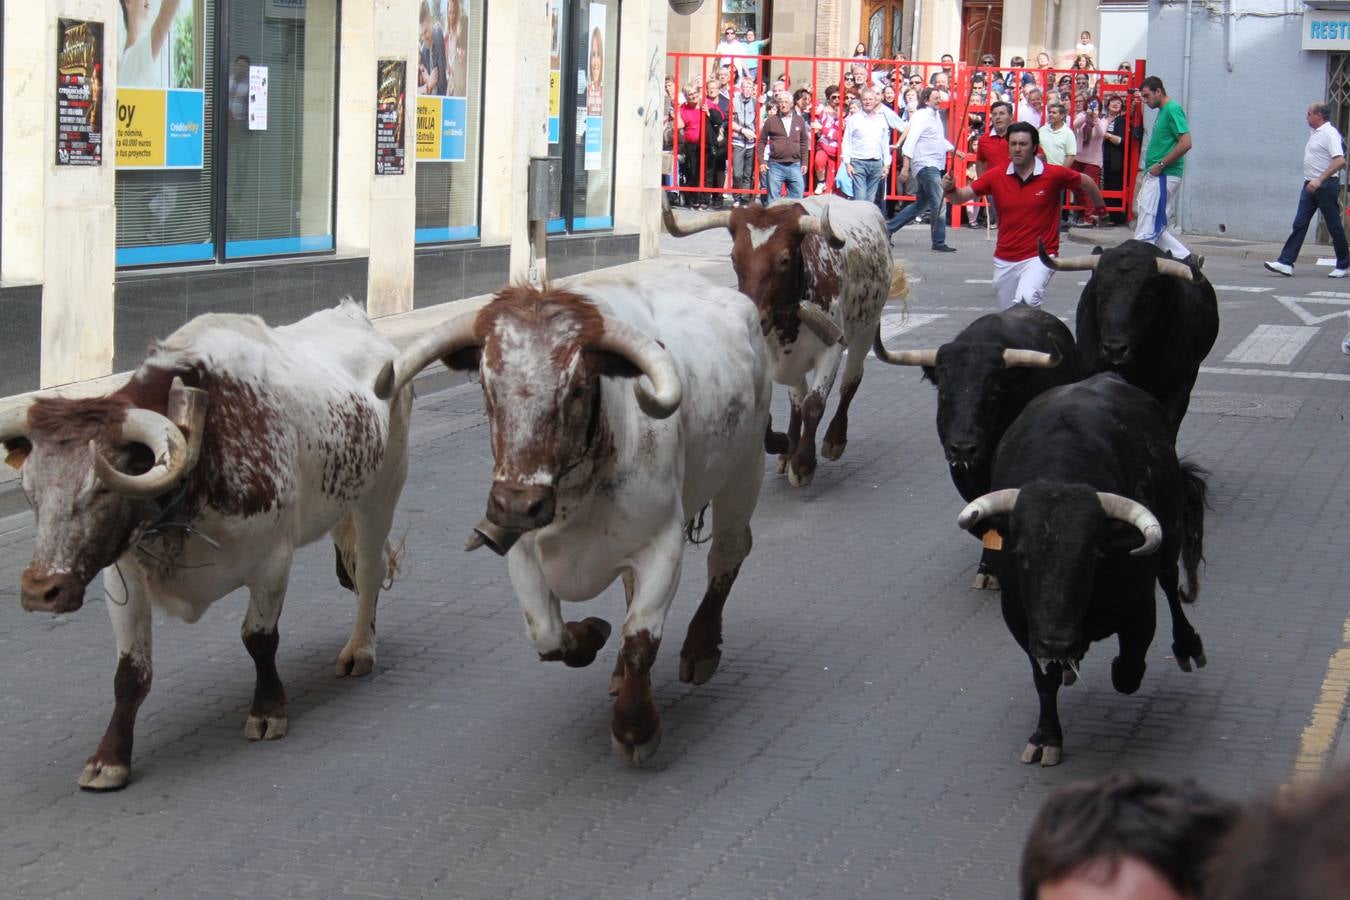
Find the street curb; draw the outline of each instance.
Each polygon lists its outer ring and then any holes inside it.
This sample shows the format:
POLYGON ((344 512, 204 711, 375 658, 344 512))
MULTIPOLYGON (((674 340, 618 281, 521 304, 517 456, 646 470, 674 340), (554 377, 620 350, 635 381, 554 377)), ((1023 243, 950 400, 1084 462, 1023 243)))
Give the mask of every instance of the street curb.
MULTIPOLYGON (((1268 242, 1242 241, 1218 237, 1195 235, 1182 235, 1183 240, 1193 252, 1208 256, 1222 256, 1246 260, 1263 261, 1277 259, 1284 245, 1268 242)), ((1134 237, 1133 230, 1123 225, 1111 228, 1099 229, 1072 229, 1062 234, 1062 240, 1077 244, 1089 246, 1114 247, 1134 237)), ((1315 265, 1318 258, 1334 257, 1336 251, 1328 245, 1306 243, 1297 261, 1304 265, 1315 265)))

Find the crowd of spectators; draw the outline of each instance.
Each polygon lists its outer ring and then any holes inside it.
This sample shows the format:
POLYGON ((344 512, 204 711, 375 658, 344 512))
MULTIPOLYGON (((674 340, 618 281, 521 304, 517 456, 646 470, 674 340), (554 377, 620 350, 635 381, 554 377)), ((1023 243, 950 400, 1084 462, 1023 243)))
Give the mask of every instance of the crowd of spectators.
MULTIPOLYGON (((860 41, 851 59, 838 65, 837 81, 816 81, 821 63, 787 63, 771 82, 760 58, 769 43, 728 23, 712 56, 691 59, 693 72, 681 88, 666 78, 666 151, 670 151, 666 179, 674 203, 696 208, 721 208, 724 203, 768 202, 769 198, 831 192, 851 197, 872 190, 872 178, 858 186, 840 159, 850 117, 864 115, 865 92, 875 92, 876 108, 886 111, 890 127, 876 193, 870 196, 888 217, 896 212, 897 197, 915 196, 919 187, 912 176, 905 180, 899 151, 920 108, 934 112, 956 154, 947 167, 974 178, 989 164, 978 152, 982 143, 998 142, 1000 131, 992 119, 992 109, 1006 104, 1010 122, 1025 121, 1038 128, 1046 158, 1084 173, 1108 194, 1108 224, 1125 224, 1123 197, 1128 162, 1137 163, 1142 130, 1142 102, 1134 89, 1129 61, 1107 71, 1097 67, 1091 33, 1083 31, 1072 53, 1054 59, 1046 52, 1037 53, 1034 67, 1015 54, 1003 67, 992 54, 984 54, 968 79, 958 82, 954 57, 943 53, 937 63, 912 63, 902 51, 889 60, 870 59, 860 41), (809 65, 812 79, 788 78, 809 65), (800 120, 806 143, 791 128, 800 120), (924 89, 932 89, 926 104, 919 99, 924 89), (958 85, 966 95, 953 96, 958 85)), ((1074 224, 1099 225, 1092 210, 1084 210, 1074 224)), ((971 223, 985 223, 984 206, 969 208, 971 223)))

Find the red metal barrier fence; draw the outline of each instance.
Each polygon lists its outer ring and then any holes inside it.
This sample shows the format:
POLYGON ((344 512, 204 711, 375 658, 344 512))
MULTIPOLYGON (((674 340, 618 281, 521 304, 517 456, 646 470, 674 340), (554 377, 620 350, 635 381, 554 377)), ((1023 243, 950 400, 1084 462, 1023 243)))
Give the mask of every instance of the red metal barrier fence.
MULTIPOLYGON (((1132 70, 1017 69, 933 62, 778 56, 719 56, 711 53, 669 53, 668 58, 667 116, 668 143, 667 185, 678 201, 694 207, 766 198, 764 124, 770 98, 765 92, 781 79, 792 95, 803 88, 810 92, 810 149, 804 193, 842 192, 833 182, 850 100, 863 80, 882 96, 889 87, 895 96, 885 101, 908 121, 908 90, 945 82, 950 90, 943 123, 956 154, 947 164, 958 187, 969 184, 975 164, 973 141, 985 133, 996 86, 1014 108, 1013 122, 1022 118, 1027 91, 1034 87, 1042 92, 1040 115, 1045 119, 1045 94, 1056 89, 1066 108, 1066 124, 1081 135, 1074 118, 1094 100, 1103 119, 1113 98, 1120 98, 1124 117, 1123 168, 1121 187, 1102 190, 1109 211, 1127 214, 1132 204, 1140 143, 1142 104, 1137 91, 1145 75, 1145 60, 1137 60, 1132 70), (746 80, 753 84, 755 122, 744 122, 733 112, 746 80), (736 130, 753 126, 756 138, 748 158, 739 143, 750 139, 736 130), (839 87, 835 103, 827 105, 825 91, 832 85, 839 87), (726 97, 721 95, 719 68, 727 69, 726 97)), ((901 163, 898 141, 904 133, 893 131, 889 170, 883 186, 886 200, 913 201, 914 195, 895 183, 901 163)), ((951 209, 951 226, 961 227, 964 209, 986 207, 984 198, 951 209)))

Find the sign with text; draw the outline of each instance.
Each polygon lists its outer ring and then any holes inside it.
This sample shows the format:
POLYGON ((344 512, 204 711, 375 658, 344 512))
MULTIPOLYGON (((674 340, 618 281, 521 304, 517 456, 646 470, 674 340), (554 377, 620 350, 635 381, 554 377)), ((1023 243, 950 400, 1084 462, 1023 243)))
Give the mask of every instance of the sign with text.
POLYGON ((121 87, 117 95, 117 124, 115 162, 119 168, 164 169, 200 169, 203 165, 204 129, 204 92, 200 90, 179 89, 129 88, 121 87))
POLYGON ((57 39, 56 116, 56 165, 61 166, 100 166, 102 161, 103 22, 59 18, 57 39))
POLYGON ((1302 50, 1350 50, 1350 12, 1319 9, 1305 8, 1302 27, 1302 50))
POLYGON ((420 160, 465 161, 467 153, 466 128, 468 102, 466 97, 452 97, 418 96, 417 101, 417 123, 416 158, 420 160))
POLYGON ((406 90, 406 61, 399 59, 382 59, 377 62, 377 99, 376 116, 375 175, 401 175, 405 173, 405 151, 404 125, 406 90))
POLYGON ((603 5, 592 3, 589 8, 589 47, 586 77, 585 135, 584 144, 584 170, 589 171, 602 169, 604 94, 604 68, 605 58, 604 37, 606 25, 606 9, 603 5))

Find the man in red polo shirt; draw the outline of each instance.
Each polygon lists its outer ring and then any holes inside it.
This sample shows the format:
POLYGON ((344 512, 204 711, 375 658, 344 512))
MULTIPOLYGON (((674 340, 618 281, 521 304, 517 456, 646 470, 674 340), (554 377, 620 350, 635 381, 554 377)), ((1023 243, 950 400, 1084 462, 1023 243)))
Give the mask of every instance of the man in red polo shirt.
POLYGON ((992 196, 1000 217, 1000 227, 994 255, 994 288, 1001 310, 1018 303, 1039 306, 1053 271, 1039 261, 1037 243, 1044 242, 1047 253, 1056 255, 1059 247, 1059 226, 1062 193, 1067 190, 1082 190, 1101 214, 1105 203, 1096 184, 1081 173, 1046 163, 1036 155, 1040 138, 1035 127, 1025 122, 1017 122, 1008 127, 1006 135, 1010 161, 1004 169, 991 168, 968 186, 956 189, 950 173, 943 180, 944 195, 953 204, 968 202, 977 196, 992 196))
POLYGON ((1012 116, 1012 105, 1005 101, 998 101, 990 105, 990 127, 987 133, 980 138, 976 158, 980 176, 991 169, 998 170, 1006 169, 1010 159, 1007 147, 1007 132, 1012 116))

